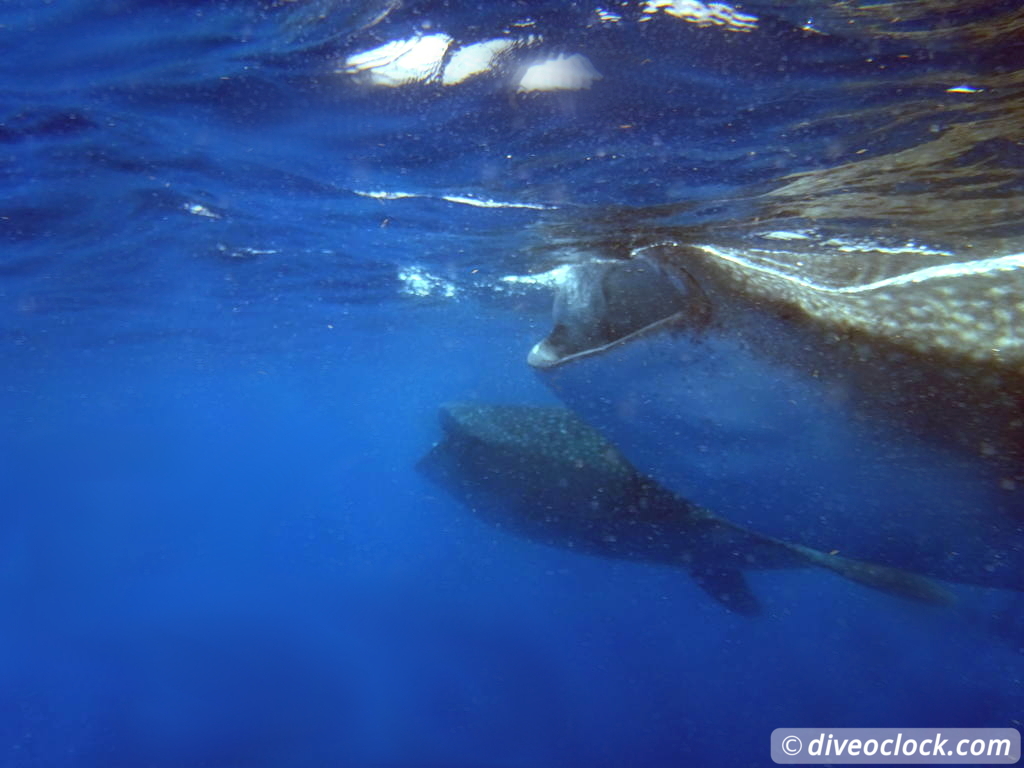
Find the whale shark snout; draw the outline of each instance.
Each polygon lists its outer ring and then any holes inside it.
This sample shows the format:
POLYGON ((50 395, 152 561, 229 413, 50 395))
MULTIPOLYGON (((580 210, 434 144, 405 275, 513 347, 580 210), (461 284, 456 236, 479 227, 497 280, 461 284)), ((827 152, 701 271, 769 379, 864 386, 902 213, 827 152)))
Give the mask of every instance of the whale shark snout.
POLYGON ((710 316, 710 303, 695 280, 684 269, 670 268, 648 259, 642 257, 630 260, 599 260, 578 265, 568 272, 556 295, 552 331, 529 352, 528 363, 535 368, 549 368, 581 356, 599 353, 642 334, 666 327, 698 329, 706 325, 710 316))

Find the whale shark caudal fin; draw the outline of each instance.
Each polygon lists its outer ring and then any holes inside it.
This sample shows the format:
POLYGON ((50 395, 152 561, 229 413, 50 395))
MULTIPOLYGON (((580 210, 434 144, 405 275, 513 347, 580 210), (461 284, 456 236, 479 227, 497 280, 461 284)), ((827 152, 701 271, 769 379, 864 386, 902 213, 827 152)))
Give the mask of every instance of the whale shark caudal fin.
POLYGON ((930 578, 893 567, 842 557, 799 545, 789 544, 793 550, 805 556, 810 564, 830 570, 857 583, 906 599, 934 605, 948 605, 954 602, 953 595, 939 584, 930 578))
MULTIPOLYGON (((905 599, 932 605, 948 605, 954 602, 953 595, 939 584, 930 578, 893 567, 842 557, 799 545, 779 542, 803 560, 806 565, 824 568, 859 584, 905 599)), ((701 589, 729 611, 745 616, 754 617, 762 614, 760 603, 748 585, 741 569, 703 564, 691 567, 690 574, 701 589)))
POLYGON ((756 616, 761 614, 761 608, 759 603, 739 569, 708 566, 700 566, 692 569, 691 574, 699 587, 706 593, 730 611, 746 616, 756 616))

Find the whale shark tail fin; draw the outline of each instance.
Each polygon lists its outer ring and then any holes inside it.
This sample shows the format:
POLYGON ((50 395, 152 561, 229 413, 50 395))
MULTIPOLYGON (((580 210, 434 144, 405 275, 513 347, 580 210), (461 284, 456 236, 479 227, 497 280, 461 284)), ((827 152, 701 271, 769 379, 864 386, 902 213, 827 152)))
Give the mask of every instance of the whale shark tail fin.
POLYGON ((706 567, 702 566, 691 569, 691 575, 701 589, 729 610, 743 616, 756 616, 761 614, 761 606, 746 581, 741 570, 734 568, 706 567))
POLYGON ((846 578, 869 587, 906 599, 933 605, 948 605, 954 602, 953 594, 930 578, 893 567, 844 557, 797 545, 791 545, 795 549, 805 555, 811 564, 830 570, 846 578))

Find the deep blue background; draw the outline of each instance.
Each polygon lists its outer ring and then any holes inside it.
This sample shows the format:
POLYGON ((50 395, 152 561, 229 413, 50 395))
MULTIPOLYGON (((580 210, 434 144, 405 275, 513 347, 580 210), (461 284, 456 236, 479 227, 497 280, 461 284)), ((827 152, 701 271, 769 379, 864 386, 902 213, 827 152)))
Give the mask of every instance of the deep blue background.
MULTIPOLYGON (((1019 726, 1024 709, 1024 634, 1015 597, 966 589, 953 609, 913 607, 817 571, 751 574, 767 614, 756 621, 725 613, 679 571, 595 560, 517 540, 478 521, 414 473, 413 465, 437 437, 436 408, 445 401, 552 402, 524 364, 527 349, 547 331, 547 297, 509 290, 497 278, 526 269, 544 211, 476 208, 423 197, 381 202, 357 191, 458 194, 592 211, 586 206, 701 201, 794 170, 835 162, 862 145, 827 124, 795 130, 798 120, 860 99, 833 86, 865 74, 863 41, 812 36, 770 18, 753 37, 650 22, 632 33, 589 28, 590 7, 556 3, 486 8, 411 3, 371 30, 358 30, 368 11, 354 4, 13 3, 4 9, 0 180, 0 766, 757 766, 770 764, 768 734, 780 726, 1019 726), (557 50, 585 49, 619 94, 516 99, 497 76, 454 90, 360 91, 332 71, 343 57, 431 22, 474 41, 532 14, 557 50), (410 296, 399 274, 412 267, 452 283, 457 295, 410 296), (655 59, 642 76, 613 60, 655 59)), ((942 66, 948 53, 933 51, 903 66, 942 66)), ((878 142, 912 142, 912 129, 878 142)))
POLYGON ((352 327, 292 353, 237 354, 172 343, 121 345, 36 365, 24 357, 4 396, 2 732, 8 765, 764 765, 770 730, 789 723, 934 726, 1007 724, 1021 712, 1020 648, 994 631, 980 591, 953 609, 922 609, 816 572, 751 574, 767 615, 755 620, 727 614, 678 571, 594 560, 509 538, 472 518, 413 474, 412 464, 435 436, 435 404, 464 396, 500 401, 541 401, 546 395, 521 367, 521 351, 536 332, 518 317, 460 307, 452 311, 398 308, 352 327))

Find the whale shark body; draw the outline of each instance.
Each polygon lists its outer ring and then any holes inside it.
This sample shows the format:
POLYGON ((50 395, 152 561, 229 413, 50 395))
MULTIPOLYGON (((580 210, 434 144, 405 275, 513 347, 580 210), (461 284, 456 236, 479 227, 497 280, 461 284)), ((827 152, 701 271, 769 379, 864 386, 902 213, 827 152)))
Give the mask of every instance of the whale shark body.
POLYGON ((664 244, 637 249, 629 259, 595 259, 569 267, 556 292, 553 330, 530 351, 529 362, 567 405, 598 429, 644 474, 734 523, 772 537, 949 580, 994 587, 1024 589, 1024 337, 1024 255, 902 269, 898 258, 862 254, 796 258, 715 248, 664 244))
POLYGON ((467 505, 475 514, 497 526, 533 540, 582 553, 618 559, 658 563, 683 569, 691 574, 703 590, 731 610, 748 616, 759 612, 758 602, 744 580, 743 571, 819 566, 863 584, 919 601, 944 602, 946 594, 931 582, 916 575, 823 553, 748 531, 690 503, 636 471, 611 444, 567 409, 529 406, 501 406, 467 403, 444 406, 440 413, 443 437, 419 463, 420 471, 467 505))

